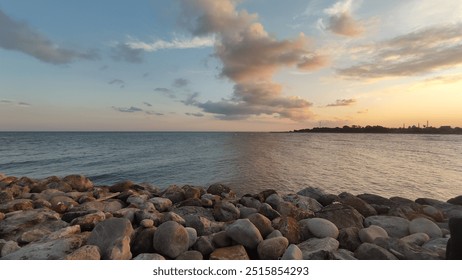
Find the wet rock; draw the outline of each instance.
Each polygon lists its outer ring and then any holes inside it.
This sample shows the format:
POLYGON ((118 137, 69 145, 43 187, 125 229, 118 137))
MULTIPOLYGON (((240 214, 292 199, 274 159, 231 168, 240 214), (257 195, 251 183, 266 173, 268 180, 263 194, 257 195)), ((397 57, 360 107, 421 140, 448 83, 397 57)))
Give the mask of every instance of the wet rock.
POLYGON ((428 234, 431 238, 438 238, 442 237, 442 232, 440 228, 433 222, 428 219, 424 218, 416 218, 409 223, 409 231, 411 234, 421 232, 428 234))
POLYGON ((18 244, 17 242, 13 241, 7 241, 2 247, 0 251, 0 257, 4 257, 11 253, 13 253, 21 248, 18 244))
POLYGON ((339 236, 339 231, 335 224, 326 219, 318 218, 310 218, 312 219, 307 219, 299 221, 299 225, 302 230, 303 227, 302 235, 305 240, 313 236, 313 237, 320 238, 331 237, 335 239, 339 236))
POLYGON ((160 225, 157 229, 154 235, 154 239, 153 243, 156 250, 163 255, 167 256, 171 258, 175 258, 184 252, 188 250, 189 246, 189 235, 187 230, 181 225, 175 222, 170 221, 160 225))
POLYGON ((290 244, 296 244, 300 243, 301 239, 301 234, 300 229, 297 222, 298 221, 291 217, 282 217, 276 219, 272 221, 273 227, 281 232, 283 236, 287 238, 288 239, 290 244))
POLYGON ((251 249, 255 249, 258 245, 263 239, 258 229, 255 225, 251 223, 249 219, 238 219, 233 223, 226 228, 226 232, 228 236, 239 244, 251 249))
POLYGON ((353 252, 360 246, 362 242, 361 241, 359 237, 359 229, 355 227, 350 227, 348 228, 340 229, 338 239, 340 248, 343 248, 353 252))
POLYGON ((354 257, 360 260, 398 260, 392 253, 385 249, 377 245, 369 243, 363 243, 356 249, 354 253, 354 257))
POLYGON ((259 254, 260 259, 267 260, 276 260, 280 258, 284 253, 288 247, 289 243, 288 239, 284 237, 274 237, 276 238, 267 239, 260 242, 257 248, 258 256, 259 254))
POLYGON ((135 232, 131 241, 130 248, 132 255, 132 256, 136 257, 140 254, 149 253, 153 253, 155 252, 153 243, 154 237, 154 233, 155 233, 157 229, 153 227, 154 228, 138 228, 135 232))
POLYGON ((258 229, 263 237, 267 236, 268 235, 275 230, 273 228, 270 220, 261 214, 257 213, 254 214, 250 215, 248 218, 258 229))
POLYGON ((77 191, 80 192, 84 192, 89 191, 93 189, 93 184, 89 179, 82 175, 71 175, 64 177, 62 181, 65 183, 69 184, 72 188, 72 189, 77 191))
POLYGON ((249 257, 244 247, 245 246, 239 245, 229 247, 219 248, 213 251, 210 255, 210 260, 249 260, 249 257))
POLYGON ((227 222, 235 220, 239 218, 240 214, 240 212, 238 208, 233 204, 229 202, 218 202, 220 203, 216 203, 213 209, 213 214, 215 218, 215 220, 220 221, 227 222))
POLYGON ((349 193, 345 192, 342 192, 344 193, 339 194, 340 202, 343 204, 348 205, 352 207, 357 210, 360 214, 366 217, 377 215, 377 212, 371 205, 360 198, 349 193))
POLYGON ((317 200, 322 196, 327 194, 321 189, 316 187, 308 187, 296 193, 299 195, 310 197, 316 200, 317 200))
POLYGON ((187 251, 179 255, 176 259, 177 260, 203 260, 203 255, 198 251, 191 250, 193 251, 187 251))
POLYGON ((388 216, 371 216, 366 218, 364 223, 367 227, 371 225, 376 225, 381 227, 386 230, 389 236, 392 237, 401 238, 406 236, 410 234, 409 231, 409 220, 400 217, 388 216))
POLYGON ((78 217, 72 220, 70 224, 73 225, 79 225, 82 231, 92 231, 99 222, 103 221, 107 218, 106 217, 105 213, 101 211, 97 211, 97 212, 85 215, 85 216, 78 217))
POLYGON ((363 224, 364 218, 357 210, 350 206, 341 204, 332 204, 325 207, 320 211, 315 214, 319 218, 323 218, 328 220, 335 224, 339 230, 345 228, 350 227, 363 228, 363 224))
POLYGON ((455 197, 448 200, 447 202, 453 204, 462 206, 462 195, 455 197))
POLYGON ((365 243, 365 242, 369 243, 373 243, 375 239, 380 237, 384 238, 388 238, 388 234, 386 230, 385 230, 379 226, 373 225, 370 226, 359 231, 359 237, 361 241, 361 242, 365 243))
POLYGON ((162 255, 155 253, 144 253, 136 256, 133 260, 167 260, 162 255))
POLYGON ((4 213, 8 213, 21 210, 28 210, 33 209, 34 206, 32 200, 28 199, 18 199, 3 203, 5 204, 0 204, 0 212, 4 213))
POLYGON ((188 227, 194 228, 199 236, 208 235, 218 232, 224 229, 224 223, 211 221, 204 217, 189 215, 185 217, 185 225, 188 227))
POLYGON ((308 211, 316 212, 322 209, 323 206, 315 199, 307 196, 305 196, 294 194, 284 195, 283 198, 284 200, 291 203, 297 207, 308 211))
POLYGON ((156 207, 154 208, 160 212, 164 212, 168 210, 173 204, 171 200, 167 198, 159 197, 155 197, 148 200, 156 207))
POLYGON ((266 203, 262 203, 260 207, 258 208, 258 212, 266 217, 271 220, 275 219, 276 218, 281 217, 281 214, 277 211, 273 209, 270 205, 266 203))
POLYGON ((315 238, 310 239, 299 244, 298 246, 302 252, 304 260, 327 260, 333 258, 332 253, 339 248, 339 243, 337 240, 330 237, 326 237, 321 239, 315 238))
POLYGON ((438 254, 434 252, 423 247, 418 246, 414 244, 410 243, 403 242, 402 240, 395 238, 378 238, 374 240, 374 244, 386 249, 394 254, 397 258, 407 260, 435 260, 442 259, 438 254))
POLYGON ((283 260, 303 260, 303 254, 299 247, 297 245, 293 244, 292 244, 288 246, 288 247, 281 258, 283 260))
POLYGON ((214 194, 212 195, 224 196, 225 194, 229 194, 231 190, 228 186, 221 184, 217 183, 209 186, 208 190, 207 188, 207 193, 214 194))
POLYGON ((226 231, 223 231, 213 234, 212 241, 214 247, 217 248, 228 247, 232 245, 233 241, 226 233, 226 231))
POLYGON ((63 260, 100 260, 101 258, 100 252, 98 247, 94 245, 86 245, 79 248, 73 252, 64 257, 63 260))
POLYGON ((451 235, 451 237, 448 241, 447 244, 446 259, 451 260, 462 260, 462 217, 460 218, 451 218, 449 221, 449 227, 451 235))
POLYGON ((200 236, 197 240, 195 244, 193 245, 193 249, 199 251, 203 256, 207 256, 211 254, 215 249, 215 248, 212 241, 212 236, 210 235, 208 236, 200 236))
POLYGON ((129 220, 124 218, 111 218, 98 223, 93 229, 87 242, 88 245, 97 245, 100 249, 102 259, 113 260, 129 260, 132 256, 130 250, 130 242, 133 229, 129 220))
POLYGON ((430 240, 430 237, 425 233, 416 233, 400 238, 401 241, 414 244, 418 246, 422 246, 422 245, 430 240))

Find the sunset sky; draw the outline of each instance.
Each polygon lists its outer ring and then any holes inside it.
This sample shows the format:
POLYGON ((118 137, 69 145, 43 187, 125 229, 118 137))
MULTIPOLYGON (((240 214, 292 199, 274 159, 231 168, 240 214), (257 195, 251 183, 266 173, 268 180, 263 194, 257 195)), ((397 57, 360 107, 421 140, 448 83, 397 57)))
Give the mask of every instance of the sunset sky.
POLYGON ((378 125, 393 127, 423 124, 428 120, 432 126, 450 125, 462 127, 462 0, 344 0, 340 1, 320 0, 176 0, 172 1, 154 0, 123 1, 119 0, 81 1, 37 0, 0 0, 0 130, 51 130, 234 131, 281 131, 319 126, 378 125))

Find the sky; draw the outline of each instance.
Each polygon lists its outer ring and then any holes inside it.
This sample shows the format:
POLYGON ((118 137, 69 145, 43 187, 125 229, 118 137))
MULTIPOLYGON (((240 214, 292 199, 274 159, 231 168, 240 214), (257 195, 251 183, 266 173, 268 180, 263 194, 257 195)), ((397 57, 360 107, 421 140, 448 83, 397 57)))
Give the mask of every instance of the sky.
POLYGON ((446 125, 462 127, 462 1, 456 0, 339 0, 219 0, 136 0, 65 1, 53 0, 30 1, 22 0, 0 0, 0 131, 283 131, 320 126, 332 127, 348 125, 379 125, 394 127, 429 124, 436 127, 446 125))

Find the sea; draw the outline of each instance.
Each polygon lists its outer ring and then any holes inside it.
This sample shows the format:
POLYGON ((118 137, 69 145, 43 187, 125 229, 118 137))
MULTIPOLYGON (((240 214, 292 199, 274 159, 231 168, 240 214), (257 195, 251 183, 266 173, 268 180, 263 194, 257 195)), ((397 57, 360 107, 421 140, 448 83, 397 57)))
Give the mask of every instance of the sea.
POLYGON ((170 132, 0 132, 0 173, 12 176, 40 179, 55 175, 83 174, 88 177, 97 185, 111 185, 124 180, 129 180, 139 183, 145 182, 164 188, 173 185, 191 185, 208 187, 212 183, 226 183, 239 194, 254 193, 267 189, 274 189, 281 193, 294 193, 307 187, 319 187, 330 193, 349 192, 353 194, 372 193, 387 197, 398 196, 413 199, 424 197, 445 200, 462 194, 462 135, 355 134, 305 133, 170 132))

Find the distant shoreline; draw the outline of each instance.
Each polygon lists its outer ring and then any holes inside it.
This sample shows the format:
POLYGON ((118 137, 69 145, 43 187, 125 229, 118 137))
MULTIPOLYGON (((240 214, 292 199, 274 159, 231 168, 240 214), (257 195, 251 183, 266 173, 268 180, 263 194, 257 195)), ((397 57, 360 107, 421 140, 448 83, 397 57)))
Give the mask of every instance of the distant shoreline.
POLYGON ((462 128, 458 127, 453 128, 449 126, 442 126, 438 128, 434 127, 426 127, 422 128, 414 126, 406 128, 389 128, 381 126, 367 126, 363 127, 355 125, 351 126, 347 126, 331 128, 327 127, 315 127, 311 129, 305 128, 307 129, 294 130, 289 132, 296 133, 362 133, 385 134, 433 134, 456 135, 462 135, 462 128))

